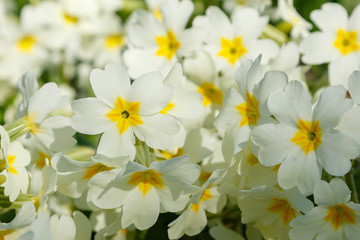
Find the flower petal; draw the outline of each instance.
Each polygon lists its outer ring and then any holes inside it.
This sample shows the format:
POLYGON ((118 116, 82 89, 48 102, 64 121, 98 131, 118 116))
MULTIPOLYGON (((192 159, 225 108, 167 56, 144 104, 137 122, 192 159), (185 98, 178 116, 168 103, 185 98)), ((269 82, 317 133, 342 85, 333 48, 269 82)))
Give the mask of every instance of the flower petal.
POLYGON ((258 152, 258 158, 261 163, 266 166, 274 166, 282 162, 286 159, 288 155, 296 151, 299 147, 289 140, 296 134, 297 129, 291 127, 283 124, 265 124, 255 128, 252 132, 251 139, 254 144, 260 148, 258 152))
POLYGON ((92 135, 101 133, 105 131, 115 124, 106 117, 106 114, 111 110, 110 107, 98 99, 96 98, 85 98, 83 99, 76 100, 72 102, 72 108, 75 114, 70 121, 71 126, 77 131, 86 134, 92 135))
POLYGON ((159 72, 153 72, 146 74, 135 80, 131 86, 127 97, 127 101, 132 102, 140 102, 140 108, 138 114, 143 115, 148 115, 156 113, 160 111, 167 106, 171 99, 173 95, 173 90, 170 86, 163 84, 163 75, 159 72))
POLYGON ((92 88, 97 98, 98 98, 104 102, 110 107, 114 107, 117 97, 125 98, 128 90, 130 87, 130 79, 128 74, 126 70, 123 65, 114 63, 105 65, 105 70, 97 69, 92 70, 90 76, 90 80, 92 88))
POLYGON ((322 31, 326 31, 336 33, 336 32, 339 28, 346 29, 347 29, 348 25, 348 15, 344 7, 339 4, 335 3, 326 3, 324 4, 323 4, 320 10, 314 10, 310 15, 310 17, 314 22, 322 31))
POLYGON ((350 160, 355 158, 360 155, 359 146, 352 138, 338 130, 331 130, 331 131, 323 133, 321 140, 322 142, 316 150, 316 154, 319 162, 323 167, 325 171, 335 176, 342 176, 349 172, 352 166, 350 160))
POLYGON ((285 88, 283 92, 277 92, 271 95, 268 99, 268 106, 270 111, 280 123, 286 124, 295 128, 297 128, 298 123, 299 119, 308 121, 311 120, 311 100, 309 94, 301 83, 297 81, 290 81, 285 88))
POLYGON ((351 108, 353 104, 353 100, 345 98, 346 93, 346 89, 342 86, 334 86, 326 88, 322 93, 319 100, 313 111, 312 121, 315 121, 319 120, 319 123, 322 130, 326 129, 335 128, 338 124, 343 114, 351 108))
POLYGON ((169 148, 172 144, 172 140, 171 136, 177 133, 180 129, 178 124, 176 120, 172 117, 168 115, 160 114, 161 113, 150 116, 142 116, 143 124, 131 127, 135 134, 141 141, 145 141, 148 146, 154 148, 164 150, 169 148))

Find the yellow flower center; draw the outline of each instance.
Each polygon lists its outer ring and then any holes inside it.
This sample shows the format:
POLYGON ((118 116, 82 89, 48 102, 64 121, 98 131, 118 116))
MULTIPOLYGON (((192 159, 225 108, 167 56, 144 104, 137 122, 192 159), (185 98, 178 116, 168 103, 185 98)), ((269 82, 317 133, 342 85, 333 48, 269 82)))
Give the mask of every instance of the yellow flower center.
POLYGON ((302 148, 305 154, 307 154, 311 151, 313 151, 317 149, 317 148, 321 143, 322 132, 320 127, 319 125, 319 121, 314 121, 311 123, 308 121, 303 120, 299 120, 298 123, 298 129, 299 131, 295 133, 294 137, 290 140, 302 148))
POLYGON ((166 150, 159 150, 160 153, 162 157, 166 159, 170 159, 181 156, 184 154, 183 149, 184 148, 175 148, 174 151, 166 150))
POLYGON ((42 130, 39 125, 35 122, 36 116, 36 114, 31 114, 26 116, 26 121, 30 130, 29 130, 32 134, 36 135, 38 133, 42 132, 42 130))
POLYGON ((218 57, 219 56, 226 58, 230 64, 234 65, 237 60, 248 51, 247 50, 243 45, 241 37, 237 37, 232 40, 227 39, 225 38, 221 38, 221 49, 218 53, 218 57))
POLYGON ((296 218, 296 212, 291 206, 287 200, 278 198, 272 198, 272 201, 270 205, 267 209, 272 212, 280 214, 284 225, 288 225, 292 220, 296 218))
POLYGON ((255 97, 248 92, 247 91, 245 102, 235 107, 242 118, 240 122, 240 127, 246 125, 256 125, 258 120, 260 116, 259 107, 259 103, 255 97))
MULTIPOLYGON (((41 170, 46 164, 46 159, 50 159, 49 160, 52 158, 50 157, 45 153, 42 152, 38 152, 38 158, 35 162, 36 167, 40 168, 41 170)), ((48 162, 50 163, 50 161, 48 162)))
POLYGON ((337 30, 337 34, 336 38, 334 42, 334 46, 344 55, 346 55, 352 52, 358 51, 359 49, 359 44, 357 41, 357 32, 355 31, 349 31, 349 32, 342 29, 337 30))
POLYGON ((330 222, 334 228, 335 231, 345 223, 356 225, 355 216, 355 211, 346 205, 344 204, 340 204, 342 205, 335 205, 329 208, 325 217, 324 220, 330 222))
MULTIPOLYGON (((205 189, 203 192, 199 202, 197 204, 193 204, 192 203, 191 208, 194 212, 198 212, 200 207, 201 202, 204 201, 211 199, 213 197, 210 190, 209 189, 205 189)), ((213 185, 211 185, 207 188, 209 188, 213 185)))
POLYGON ((155 37, 155 39, 159 47, 159 48, 155 54, 158 56, 163 56, 167 58, 169 60, 171 60, 174 55, 181 45, 181 43, 177 40, 175 35, 172 30, 169 30, 166 36, 159 36, 155 37))
POLYGON ((253 166, 258 163, 259 163, 258 159, 251 151, 246 158, 247 163, 251 166, 253 166))
POLYGON ((209 82, 204 82, 197 90, 203 97, 203 105, 206 106, 214 102, 219 105, 221 106, 222 104, 223 99, 223 95, 219 88, 218 88, 213 84, 209 82))
POLYGON ((14 230, 13 229, 10 229, 6 230, 1 230, 0 233, 0 240, 5 240, 5 236, 10 234, 14 232, 14 230))
POLYGON ((78 23, 79 19, 76 17, 68 14, 64 12, 63 13, 63 17, 65 24, 70 25, 72 25, 78 23))
POLYGON ((0 169, 2 170, 6 169, 12 174, 16 174, 18 173, 16 169, 13 167, 13 163, 14 163, 16 157, 12 155, 8 155, 7 157, 9 166, 9 169, 6 168, 6 165, 5 158, 2 159, 0 165, 0 169))
POLYGON ((17 44, 17 48, 20 52, 31 53, 33 50, 35 43, 36 45, 37 39, 33 36, 29 35, 25 35, 27 36, 24 36, 20 39, 18 40, 17 44))
POLYGON ((127 102, 123 99, 119 97, 117 97, 114 109, 110 110, 106 115, 106 117, 110 119, 111 121, 116 122, 118 130, 120 135, 124 132, 129 129, 130 126, 135 126, 143 124, 143 123, 139 114, 138 114, 140 107, 140 103, 138 102, 127 102))
POLYGON ((145 196, 148 191, 153 187, 163 189, 164 187, 163 183, 162 174, 157 172, 153 169, 149 169, 149 170, 138 172, 133 173, 130 178, 130 179, 127 184, 137 185, 140 191, 142 192, 143 196, 145 196))
POLYGON ((109 49, 111 50, 122 46, 123 44, 123 37, 120 35, 110 35, 105 38, 105 46, 109 49))
POLYGON ((84 175, 82 179, 86 179, 88 180, 90 179, 98 173, 105 171, 109 171, 113 169, 112 167, 109 167, 103 164, 99 163, 96 164, 92 166, 87 168, 84 175))
POLYGON ((160 111, 160 113, 165 114, 166 114, 172 109, 175 107, 175 104, 171 102, 169 102, 169 103, 165 108, 160 111))

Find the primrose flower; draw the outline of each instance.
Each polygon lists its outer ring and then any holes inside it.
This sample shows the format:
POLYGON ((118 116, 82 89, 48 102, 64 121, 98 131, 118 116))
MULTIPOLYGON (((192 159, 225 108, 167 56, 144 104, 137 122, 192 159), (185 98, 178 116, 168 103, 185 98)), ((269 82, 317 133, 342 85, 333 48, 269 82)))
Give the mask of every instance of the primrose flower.
POLYGON ((271 113, 279 122, 279 124, 265 124, 254 129, 252 136, 252 142, 259 148, 257 154, 260 163, 266 166, 274 166, 280 164, 278 175, 278 180, 279 184, 282 188, 287 189, 297 186, 302 194, 308 194, 312 192, 314 186, 321 178, 322 167, 327 172, 335 176, 342 176, 351 170, 351 164, 350 159, 353 159, 359 155, 359 146, 356 141, 340 130, 336 129, 339 122, 344 113, 352 107, 354 101, 345 98, 346 90, 343 86, 335 86, 327 88, 323 91, 318 102, 313 110, 312 109, 310 96, 301 83, 297 81, 290 81, 283 92, 278 92, 271 95, 268 99, 268 106, 271 113))
POLYGON ((349 18, 345 8, 338 4, 334 3, 325 3, 320 10, 313 11, 310 16, 313 21, 319 28, 321 32, 314 32, 300 44, 300 49, 304 54, 302 58, 302 61, 307 64, 315 64, 330 63, 328 68, 330 85, 342 84, 346 86, 349 75, 355 70, 359 69, 360 63, 360 27, 359 23, 360 11, 360 4, 355 8, 349 18))
POLYGON ((4 128, 0 126, 1 145, 0 160, 0 176, 5 177, 0 179, 0 186, 4 187, 4 195, 9 197, 10 202, 14 202, 18 196, 20 192, 26 193, 29 183, 29 178, 28 173, 25 167, 30 163, 31 159, 30 155, 28 151, 24 149, 21 143, 17 141, 10 142, 9 136, 4 128))
POLYGON ((198 188, 192 185, 198 177, 200 173, 200 169, 198 165, 190 162, 188 156, 184 156, 160 162, 152 162, 149 168, 130 161, 115 179, 112 179, 113 174, 105 172, 100 173, 93 177, 89 182, 90 187, 89 192, 90 200, 97 206, 103 209, 110 209, 120 207, 123 209, 121 224, 123 228, 127 228, 129 225, 134 224, 136 228, 142 230, 151 227, 156 221, 160 212, 176 212, 180 211, 185 207, 189 200, 188 194, 198 188))
POLYGON ((193 194, 191 198, 188 206, 184 212, 176 219, 167 226, 169 226, 168 233, 170 239, 177 239, 181 237, 185 234, 191 236, 195 235, 201 232, 205 227, 207 223, 206 211, 213 213, 217 213, 225 206, 227 198, 223 191, 221 191, 221 186, 220 182, 224 178, 220 176, 225 172, 222 169, 221 170, 215 171, 199 190, 199 191, 193 194))
POLYGON ((129 48, 123 53, 124 61, 129 70, 129 74, 132 78, 136 78, 144 74, 155 70, 167 75, 175 63, 179 61, 182 57, 187 55, 191 52, 201 47, 202 33, 193 29, 185 29, 187 23, 194 9, 194 4, 188 0, 178 1, 180 0, 165 0, 161 3, 160 10, 162 21, 158 20, 155 15, 150 12, 143 10, 139 10, 134 14, 135 22, 128 27, 129 48))
POLYGON ((119 157, 115 159, 110 159, 105 156, 99 155, 94 156, 90 161, 77 161, 72 159, 60 153, 55 155, 51 160, 52 166, 56 170, 57 174, 57 191, 67 196, 74 198, 80 197, 83 192, 88 189, 88 181, 97 174, 101 172, 108 171, 115 169, 114 171, 126 165, 126 164, 129 159, 128 157, 119 157))
POLYGON ((238 67, 240 63, 247 59, 255 59, 259 54, 263 55, 262 61, 265 64, 278 53, 278 48, 277 44, 269 39, 258 39, 268 21, 268 17, 261 17, 256 9, 246 8, 236 9, 231 16, 231 22, 229 19, 219 8, 212 6, 206 10, 206 16, 197 16, 194 20, 193 25, 197 30, 206 32, 205 44, 204 49, 209 52, 214 61, 215 65, 217 71, 221 71, 223 75, 228 75, 233 76, 234 71, 238 67))
POLYGON ((55 214, 50 217, 48 212, 43 212, 38 214, 38 216, 32 224, 31 223, 30 229, 18 238, 20 240, 35 239, 33 240, 41 239, 64 240, 87 239, 91 238, 91 232, 90 223, 84 214, 78 211, 74 211, 74 219, 70 216, 62 215, 59 218, 57 214, 55 214))
POLYGON ((301 40, 309 35, 309 31, 312 27, 312 25, 308 22, 298 13, 294 7, 293 2, 293 0, 279 0, 278 5, 278 13, 282 19, 283 20, 287 23, 291 25, 291 31, 290 33, 293 40, 297 41, 301 40))
POLYGON ((259 187, 248 190, 244 190, 240 191, 241 196, 238 201, 238 204, 242 212, 242 223, 248 223, 254 221, 256 226, 262 233, 266 239, 270 238, 277 239, 288 239, 288 232, 290 229, 290 222, 297 217, 302 215, 301 212, 306 213, 312 209, 313 203, 304 196, 295 188, 288 190, 280 191, 276 188, 265 185, 259 187))
POLYGON ((214 124, 221 132, 225 131, 223 143, 223 150, 224 158, 228 160, 241 150, 249 140, 252 129, 257 126, 265 123, 274 122, 268 109, 267 104, 267 99, 272 92, 277 91, 281 91, 285 86, 287 82, 287 75, 278 71, 269 71, 263 76, 260 65, 261 55, 253 62, 250 60, 245 61, 236 71, 235 78, 240 94, 236 89, 232 88, 229 91, 226 97, 222 108, 214 123, 214 124))
POLYGON ((335 178, 329 183, 322 181, 318 182, 314 189, 314 199, 317 206, 305 215, 297 218, 290 223, 293 228, 290 232, 290 238, 293 240, 310 240, 315 238, 318 239, 341 240, 355 240, 359 238, 360 230, 360 205, 349 201, 352 193, 342 179, 335 178))
POLYGON ((71 120, 71 124, 74 129, 82 133, 89 134, 102 134, 96 153, 105 155, 109 157, 124 156, 130 156, 134 160, 135 152, 135 135, 140 141, 144 141, 150 147, 164 150, 172 146, 172 135, 176 134, 179 130, 179 126, 176 120, 172 117, 168 115, 160 113, 169 103, 172 97, 173 92, 173 88, 163 83, 163 77, 160 72, 155 72, 149 73, 140 77, 130 84, 130 79, 124 67, 119 64, 107 64, 104 70, 96 69, 91 72, 90 81, 96 98, 86 98, 77 100, 72 103, 73 110, 75 114, 71 120))
POLYGON ((51 82, 45 84, 38 90, 38 84, 34 73, 29 71, 20 78, 18 82, 18 87, 23 97, 18 107, 17 112, 20 117, 25 117, 30 132, 26 137, 26 138, 34 136, 47 148, 53 151, 63 151, 72 147, 76 144, 76 140, 72 138, 72 137, 75 132, 70 126, 70 121, 68 117, 60 116, 48 116, 53 112, 65 106, 68 101, 68 97, 65 95, 61 95, 61 91, 56 84, 51 82))

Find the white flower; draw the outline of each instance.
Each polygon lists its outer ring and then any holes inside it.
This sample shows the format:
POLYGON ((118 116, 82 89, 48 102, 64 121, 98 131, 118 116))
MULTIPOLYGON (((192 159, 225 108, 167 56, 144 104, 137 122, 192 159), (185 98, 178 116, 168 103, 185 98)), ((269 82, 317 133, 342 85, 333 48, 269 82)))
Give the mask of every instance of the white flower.
POLYGON ((214 124, 221 132, 225 131, 222 151, 223 149, 224 158, 228 160, 241 150, 249 140, 252 129, 257 126, 265 123, 274 122, 268 109, 267 100, 270 94, 276 91, 281 91, 285 86, 287 82, 287 75, 278 71, 273 71, 267 72, 264 77, 260 66, 261 56, 259 56, 254 62, 248 60, 241 64, 237 70, 235 76, 235 78, 240 94, 233 88, 231 88, 226 96, 223 106, 218 116, 215 120, 214 124))
POLYGON ((159 71, 166 76, 175 63, 182 59, 180 58, 199 48, 203 38, 200 32, 193 29, 185 29, 187 23, 193 11, 194 7, 193 3, 188 0, 178 1, 180 0, 166 0, 162 2, 160 9, 162 21, 159 21, 152 13, 141 10, 134 13, 134 17, 137 21, 128 27, 129 48, 123 53, 124 61, 129 69, 129 74, 132 78, 136 78, 144 74, 155 70, 159 71))
POLYGON ((281 188, 288 189, 298 185, 300 192, 307 194, 311 193, 315 184, 320 180, 322 168, 327 172, 336 176, 344 176, 351 168, 351 160, 359 155, 359 146, 355 141, 342 131, 335 129, 344 113, 350 109, 353 104, 352 99, 345 99, 346 88, 339 86, 335 86, 327 88, 323 91, 317 104, 312 111, 310 96, 302 84, 297 81, 290 81, 283 92, 278 92, 271 95, 268 100, 269 111, 281 123, 277 124, 266 124, 255 128, 252 134, 252 140, 255 145, 259 147, 257 154, 260 163, 266 166, 274 166, 281 163, 278 174, 278 181, 281 188))
POLYGON ((293 0, 279 0, 278 5, 278 13, 282 19, 283 20, 291 24, 291 33, 290 33, 293 40, 297 41, 301 40, 306 37, 310 34, 309 31, 312 27, 312 25, 303 18, 296 10, 293 5, 293 0))
POLYGON ((38 214, 38 216, 35 220, 31 225, 29 230, 18 238, 20 240, 40 240, 44 239, 61 240, 74 240, 89 239, 91 236, 91 226, 89 221, 80 211, 74 211, 74 219, 71 217, 66 215, 62 215, 59 217, 55 214, 50 217, 48 212, 43 212, 38 214))
POLYGON ((0 175, 5 176, 6 180, 0 184, 4 189, 4 195, 9 197, 10 202, 14 202, 18 196, 20 192, 26 193, 29 183, 29 178, 28 173, 25 167, 30 164, 31 158, 29 152, 25 150, 20 142, 16 141, 11 142, 7 133, 4 128, 0 126, 1 143, 0 162, 0 175))
POLYGON ((288 190, 280 191, 276 188, 265 185, 249 190, 244 190, 240 191, 241 196, 238 201, 238 204, 242 212, 242 217, 241 221, 244 223, 255 221, 255 225, 262 233, 266 239, 272 238, 275 239, 288 239, 288 232, 290 229, 289 223, 298 216, 302 215, 301 212, 305 213, 311 210, 313 206, 312 202, 304 196, 295 188, 288 190))
POLYGON ((76 100, 72 104, 73 110, 75 114, 71 120, 71 124, 74 129, 82 133, 89 134, 97 134, 104 133, 101 138, 96 152, 110 157, 123 156, 129 156, 133 159, 135 155, 135 135, 140 141, 144 141, 150 147, 158 149, 167 149, 172 146, 172 135, 176 134, 179 130, 179 125, 173 117, 160 113, 169 103, 172 97, 173 91, 171 87, 163 84, 163 76, 158 72, 149 73, 140 77, 130 84, 130 79, 124 67, 119 64, 107 64, 104 70, 96 69, 91 72, 90 81, 96 98, 88 98, 76 100))
POLYGON ((354 70, 359 69, 360 61, 360 27, 359 23, 360 11, 360 5, 354 9, 349 19, 348 15, 344 7, 339 4, 333 3, 325 3, 320 10, 313 11, 310 16, 311 18, 319 28, 321 32, 314 32, 300 44, 300 49, 304 54, 302 58, 303 62, 307 64, 315 64, 329 63, 329 80, 331 85, 342 84, 346 86, 348 77, 354 70))
POLYGON ((317 239, 340 240, 355 240, 359 238, 360 230, 360 205, 350 201, 351 193, 344 181, 338 178, 335 178, 329 183, 321 181, 315 185, 314 192, 314 196, 315 202, 318 206, 315 207, 304 216, 301 216, 292 221, 290 224, 293 228, 290 232, 290 238, 293 240, 311 240, 315 237, 317 239))
POLYGON ((74 198, 80 197, 83 192, 88 189, 88 181, 92 178, 97 174, 101 172, 113 170, 115 168, 120 168, 126 165, 127 161, 129 161, 129 157, 119 157, 114 159, 110 159, 105 156, 99 155, 94 156, 90 161, 77 161, 72 159, 60 153, 55 155, 51 160, 52 166, 56 170, 57 174, 57 191, 67 196, 74 198))
POLYGON ((231 14, 231 21, 218 7, 210 6, 206 12, 206 16, 197 16, 194 20, 193 25, 197 30, 206 32, 205 44, 204 48, 208 51, 214 60, 215 66, 217 71, 221 71, 223 75, 227 75, 233 76, 234 71, 240 63, 247 59, 255 59, 259 54, 263 55, 262 61, 266 64, 268 60, 276 55, 278 50, 276 43, 268 39, 258 39, 268 21, 268 17, 261 17, 255 9, 247 8, 238 9, 231 14))
POLYGON ((89 184, 90 188, 89 192, 90 200, 97 206, 104 209, 110 209, 122 206, 123 212, 121 223, 123 228, 127 228, 129 225, 134 224, 136 228, 142 230, 151 227, 156 221, 160 212, 177 212, 182 210, 189 200, 188 194, 194 190, 194 186, 190 185, 199 177, 200 169, 195 163, 190 163, 188 157, 184 156, 160 162, 152 162, 149 168, 147 168, 134 162, 129 162, 115 180, 110 178, 114 176, 105 172, 99 173, 90 180, 89 184))
POLYGON ((75 132, 70 126, 70 122, 69 118, 62 116, 48 116, 53 112, 63 107, 67 104, 68 98, 66 95, 61 95, 61 91, 56 84, 51 82, 44 84, 39 90, 36 78, 33 72, 29 71, 20 78, 18 82, 18 87, 23 97, 18 107, 18 115, 21 117, 25 117, 27 122, 30 133, 27 137, 34 136, 47 148, 53 151, 62 151, 67 150, 76 144, 76 140, 72 138, 72 137, 75 132))
POLYGON ((198 234, 204 229, 207 223, 206 211, 213 213, 217 213, 225 206, 227 198, 225 193, 220 190, 221 188, 221 181, 223 178, 222 174, 226 171, 222 169, 213 173, 210 177, 202 186, 199 191, 193 194, 191 198, 188 206, 185 210, 179 217, 169 224, 168 234, 170 239, 177 239, 181 237, 185 234, 191 236, 198 234))

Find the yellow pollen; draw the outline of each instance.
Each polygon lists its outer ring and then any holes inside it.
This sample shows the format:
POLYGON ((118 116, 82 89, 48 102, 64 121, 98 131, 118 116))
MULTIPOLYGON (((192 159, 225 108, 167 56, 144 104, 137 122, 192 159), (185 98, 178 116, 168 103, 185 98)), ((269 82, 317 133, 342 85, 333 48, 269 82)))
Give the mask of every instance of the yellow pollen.
POLYGON ((274 168, 272 170, 275 172, 279 170, 281 164, 278 164, 272 167, 274 168))
POLYGON ((109 167, 100 163, 98 163, 92 166, 87 168, 83 177, 81 178, 84 179, 88 180, 90 179, 98 173, 105 171, 109 171, 113 169, 112 167, 109 167))
POLYGON ((355 31, 349 31, 349 32, 342 29, 339 29, 337 32, 336 38, 334 42, 334 46, 342 53, 340 54, 346 55, 352 52, 358 51, 359 49, 359 44, 357 40, 357 32, 355 31))
POLYGON ((249 93, 247 91, 246 96, 246 101, 243 103, 235 107, 242 118, 240 123, 240 127, 246 125, 257 125, 257 122, 260 116, 259 107, 259 103, 255 97, 249 93))
POLYGON ((313 121, 310 125, 310 121, 300 120, 298 122, 298 129, 299 131, 295 133, 294 137, 290 140, 302 148, 305 154, 307 154, 311 151, 313 151, 317 149, 317 148, 321 143, 322 132, 320 127, 319 125, 319 121, 313 121))
POLYGON ((135 126, 143 124, 143 123, 139 114, 138 114, 140 107, 140 103, 138 102, 127 102, 123 99, 119 97, 118 96, 114 105, 114 109, 110 110, 106 115, 106 117, 110 119, 111 121, 116 122, 118 130, 120 135, 127 130, 131 126, 135 126))
POLYGON ((272 212, 280 214, 284 225, 288 225, 292 220, 296 218, 296 211, 292 208, 287 200, 278 198, 272 198, 272 201, 270 205, 267 209, 272 212))
POLYGON ((158 56, 164 56, 169 60, 171 60, 174 55, 175 55, 177 50, 180 48, 181 44, 176 38, 176 37, 172 30, 169 30, 167 34, 167 36, 159 36, 155 37, 155 39, 159 47, 159 48, 155 54, 158 56))
POLYGON ((210 188, 212 185, 213 184, 209 185, 207 189, 204 190, 200 199, 198 203, 197 204, 193 204, 192 203, 191 208, 194 212, 198 212, 198 211, 200 207, 201 202, 204 201, 211 199, 213 197, 210 190, 208 188, 210 188))
POLYGON ((205 183, 210 177, 211 176, 211 172, 201 171, 199 178, 198 178, 201 183, 205 183))
POLYGON ((146 195, 149 190, 153 187, 163 189, 164 187, 163 183, 162 174, 157 172, 153 169, 149 169, 149 170, 138 172, 133 173, 130 178, 130 179, 127 184, 137 185, 137 186, 144 196, 146 195))
POLYGON ((222 104, 223 99, 223 95, 220 89, 218 88, 213 84, 209 82, 204 82, 197 90, 203 97, 203 105, 206 106, 207 106, 212 103, 215 103, 221 106, 222 104))
MULTIPOLYGON (((48 160, 52 159, 46 154, 42 152, 38 152, 38 156, 39 156, 37 160, 35 162, 36 167, 37 167, 41 169, 46 165, 46 159, 50 159, 48 160)), ((49 162, 50 164, 50 161, 49 162)))
POLYGON ((254 155, 253 154, 251 151, 250 153, 246 158, 247 161, 250 166, 254 166, 255 164, 259 162, 257 157, 254 155))
POLYGON ((163 150, 159 150, 159 151, 161 154, 165 159, 169 159, 181 156, 183 155, 183 148, 179 148, 175 149, 175 151, 163 150))
POLYGON ((171 102, 169 102, 169 103, 165 108, 160 111, 160 113, 165 114, 166 114, 172 109, 175 107, 175 104, 171 102))
POLYGON ((27 115, 26 117, 26 121, 30 130, 29 130, 32 134, 36 135, 38 133, 42 132, 42 130, 39 125, 35 122, 36 116, 37 115, 32 114, 31 115, 27 115))
POLYGON ((7 157, 8 161, 9 169, 6 168, 6 165, 5 158, 1 160, 0 167, 1 170, 6 169, 12 174, 16 174, 18 173, 16 169, 13 166, 14 160, 15 162, 16 157, 12 155, 8 155, 7 157))
POLYGON ((120 35, 110 35, 105 38, 105 45, 108 49, 112 50, 116 48, 121 47, 123 44, 123 37, 120 35))
POLYGON ((5 236, 10 234, 14 232, 14 230, 13 229, 10 229, 6 230, 1 230, 0 233, 0 240, 5 240, 5 236))
POLYGON ((237 60, 248 51, 247 50, 243 45, 241 37, 238 37, 231 40, 225 38, 221 38, 221 49, 218 53, 218 57, 219 56, 226 58, 230 64, 234 65, 237 60))
POLYGON ((36 38, 30 35, 27 35, 23 37, 17 42, 17 48, 20 52, 31 53, 33 49, 35 44, 36 44, 37 40, 36 38))
POLYGON ((70 15, 64 12, 63 13, 63 18, 66 24, 71 25, 75 24, 80 20, 77 17, 73 16, 70 15))
POLYGON ((340 204, 342 205, 335 205, 329 208, 325 217, 324 220, 330 222, 334 228, 335 231, 345 223, 356 225, 355 216, 355 211, 346 205, 344 204, 340 204))

